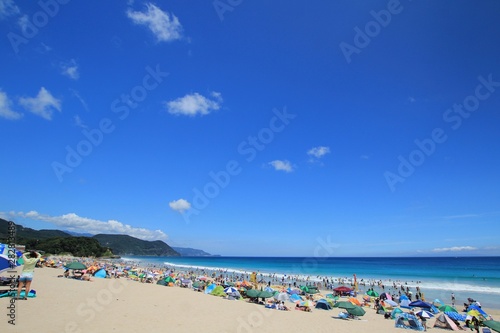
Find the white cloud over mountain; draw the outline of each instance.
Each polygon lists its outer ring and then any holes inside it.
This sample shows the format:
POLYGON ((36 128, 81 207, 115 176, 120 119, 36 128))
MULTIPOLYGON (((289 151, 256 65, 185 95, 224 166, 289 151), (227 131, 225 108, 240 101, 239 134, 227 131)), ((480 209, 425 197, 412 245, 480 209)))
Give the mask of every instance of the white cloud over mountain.
POLYGON ((43 221, 51 223, 58 227, 66 229, 70 231, 91 233, 92 234, 124 234, 141 239, 150 241, 159 240, 167 240, 168 236, 161 230, 152 230, 144 228, 133 227, 115 220, 102 221, 84 217, 81 217, 74 213, 70 213, 58 216, 52 216, 39 213, 35 211, 11 213, 9 214, 12 215, 34 220, 43 221))

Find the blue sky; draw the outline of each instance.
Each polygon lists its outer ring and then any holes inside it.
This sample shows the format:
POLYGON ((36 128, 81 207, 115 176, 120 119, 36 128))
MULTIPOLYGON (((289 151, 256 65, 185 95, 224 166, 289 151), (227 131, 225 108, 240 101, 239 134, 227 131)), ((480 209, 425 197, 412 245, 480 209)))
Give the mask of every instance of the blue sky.
POLYGON ((25 3, 0 0, 0 133, 2 150, 0 216, 35 229, 58 229, 95 233, 125 233, 147 240, 161 239, 173 246, 193 247, 221 255, 303 256, 500 255, 500 175, 498 168, 500 157, 500 4, 496 1, 228 1, 127 1, 86 2, 55 0, 25 3))

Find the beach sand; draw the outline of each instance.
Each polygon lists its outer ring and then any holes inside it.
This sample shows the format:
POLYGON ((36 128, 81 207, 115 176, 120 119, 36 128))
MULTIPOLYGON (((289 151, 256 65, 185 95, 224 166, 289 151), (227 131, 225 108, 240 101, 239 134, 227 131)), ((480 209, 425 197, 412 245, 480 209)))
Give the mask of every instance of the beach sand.
MULTIPOLYGON (((405 330, 394 327, 394 320, 384 319, 382 315, 376 315, 374 308, 366 308, 366 314, 358 320, 333 319, 341 310, 335 308, 330 311, 315 309, 310 313, 299 311, 282 311, 266 309, 261 305, 251 304, 245 301, 233 301, 178 287, 166 287, 154 284, 141 283, 124 279, 105 279, 93 278, 91 282, 56 277, 64 270, 52 268, 37 268, 32 286, 38 297, 15 301, 15 326, 8 323, 8 307, 12 298, 0 298, 1 313, 0 332, 48 332, 95 333, 114 332, 257 332, 369 332, 375 333, 390 332, 404 332, 405 330)), ((486 310, 496 319, 500 319, 500 310, 486 310)), ((434 319, 429 319, 428 326, 434 325, 434 319)))

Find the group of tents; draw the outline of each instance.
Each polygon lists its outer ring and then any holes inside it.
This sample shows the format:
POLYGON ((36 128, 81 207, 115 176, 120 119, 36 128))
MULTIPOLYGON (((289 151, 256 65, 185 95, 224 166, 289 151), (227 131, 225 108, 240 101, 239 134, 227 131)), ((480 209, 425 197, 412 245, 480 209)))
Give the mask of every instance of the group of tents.
POLYGON ((424 318, 424 320, 435 317, 434 327, 456 331, 463 330, 460 321, 467 323, 475 316, 480 321, 482 325, 489 327, 500 333, 500 322, 490 320, 486 320, 491 317, 478 306, 474 304, 468 306, 466 313, 459 313, 454 307, 444 304, 436 299, 432 304, 421 301, 421 300, 407 303, 406 305, 404 298, 399 308, 394 308, 390 313, 390 317, 395 320, 395 327, 424 331, 425 327, 420 319, 424 318), (400 307, 412 309, 417 308, 423 309, 415 314, 413 312, 405 313, 400 307), (435 304, 437 303, 442 305, 438 308, 435 304))

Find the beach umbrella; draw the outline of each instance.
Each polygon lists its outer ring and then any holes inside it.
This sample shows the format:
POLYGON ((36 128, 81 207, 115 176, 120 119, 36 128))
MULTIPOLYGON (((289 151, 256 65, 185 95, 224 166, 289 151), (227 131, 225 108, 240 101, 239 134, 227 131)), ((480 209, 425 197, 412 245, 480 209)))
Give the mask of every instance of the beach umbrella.
POLYGON ((345 286, 341 286, 333 289, 335 292, 342 293, 348 293, 352 291, 352 289, 345 286))
POLYGON ((262 298, 269 298, 274 296, 274 293, 272 292, 265 291, 261 291, 259 292, 257 297, 262 298))
POLYGON ((352 309, 356 307, 357 306, 351 303, 352 302, 345 301, 341 301, 336 303, 335 302, 334 307, 336 307, 346 309, 352 309))
POLYGON ((500 321, 490 320, 485 320, 487 321, 483 321, 483 325, 488 327, 497 332, 500 332, 500 321))
POLYGON ((364 309, 358 306, 353 307, 355 308, 350 308, 346 309, 349 314, 356 316, 362 316, 366 313, 364 309))
POLYGON ((246 291, 246 295, 251 298, 255 298, 259 297, 260 291, 259 291, 255 289, 250 289, 246 291))
POLYGON ((236 288, 232 287, 228 287, 224 289, 224 292, 227 294, 235 293, 239 291, 236 288))
POLYGON ((458 311, 453 307, 449 305, 444 305, 439 307, 439 310, 443 312, 457 312, 458 314, 458 311))
POLYGON ((281 301, 285 301, 289 300, 289 297, 287 293, 282 292, 282 293, 275 294, 274 297, 276 300, 281 301))
POLYGON ((74 270, 84 270, 88 268, 82 263, 77 261, 76 261, 75 261, 63 266, 67 269, 74 270))
POLYGON ((415 314, 424 318, 430 318, 434 317, 433 314, 425 310, 422 310, 418 312, 415 314))

